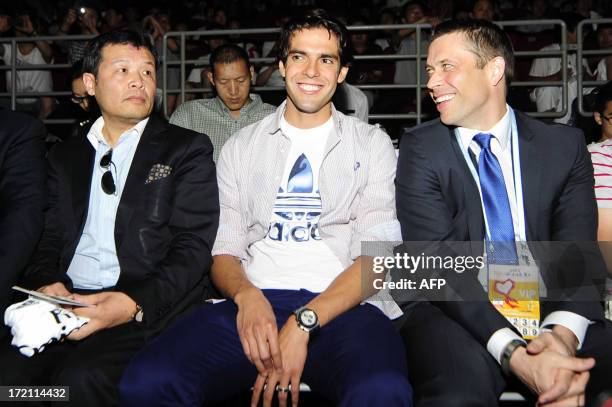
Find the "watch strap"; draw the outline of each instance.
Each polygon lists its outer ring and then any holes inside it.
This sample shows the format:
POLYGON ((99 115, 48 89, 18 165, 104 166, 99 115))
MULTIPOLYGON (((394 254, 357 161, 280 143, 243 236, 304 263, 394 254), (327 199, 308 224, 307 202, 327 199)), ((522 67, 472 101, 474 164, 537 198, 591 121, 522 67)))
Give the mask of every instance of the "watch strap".
POLYGON ((524 347, 526 346, 525 342, 517 339, 514 339, 505 347, 502 353, 501 358, 501 368, 504 375, 508 377, 511 375, 510 366, 510 359, 513 353, 520 347, 524 347))

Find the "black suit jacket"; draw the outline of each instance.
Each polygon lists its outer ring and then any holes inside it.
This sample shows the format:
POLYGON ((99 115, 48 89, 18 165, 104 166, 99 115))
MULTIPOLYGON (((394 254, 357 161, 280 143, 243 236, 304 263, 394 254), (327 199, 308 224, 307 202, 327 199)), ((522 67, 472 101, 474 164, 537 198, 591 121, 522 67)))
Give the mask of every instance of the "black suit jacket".
MULTIPOLYGON (((215 168, 212 159, 212 145, 208 137, 167 123, 152 115, 142 134, 129 171, 118 208, 114 227, 116 250, 121 271, 115 290, 124 292, 144 309, 144 325, 152 327, 166 322, 189 306, 203 299, 207 272, 212 262, 211 251, 218 225, 219 207, 215 168), (155 163, 173 168, 169 176, 146 183, 149 174, 155 163)), ((69 139, 53 148, 48 157, 48 173, 49 203, 43 236, 26 276, 26 284, 33 288, 59 281, 71 284, 66 272, 73 257, 87 218, 92 170, 99 163, 94 162, 95 152, 89 141, 85 137, 69 139)))
POLYGON ((46 199, 45 180, 44 146, 45 129, 41 121, 23 114, 0 109, 0 315, 2 315, 12 296, 10 287, 17 282, 35 248, 43 228, 43 211, 46 199))
MULTIPOLYGON (((463 241, 482 242, 485 234, 483 214, 478 190, 452 129, 435 119, 407 131, 401 141, 396 182, 397 211, 404 241, 463 241)), ((564 125, 548 125, 516 111, 527 236, 527 241, 550 241, 591 242, 596 240, 597 212, 594 194, 593 168, 581 131, 564 125)), ((484 345, 493 333, 503 327, 512 327, 504 317, 487 301, 437 302, 435 304, 474 335, 484 345)), ((554 310, 567 310, 596 321, 603 320, 602 309, 597 302, 575 301, 541 303, 542 318, 554 310)), ((480 251, 471 255, 482 255, 480 251)))

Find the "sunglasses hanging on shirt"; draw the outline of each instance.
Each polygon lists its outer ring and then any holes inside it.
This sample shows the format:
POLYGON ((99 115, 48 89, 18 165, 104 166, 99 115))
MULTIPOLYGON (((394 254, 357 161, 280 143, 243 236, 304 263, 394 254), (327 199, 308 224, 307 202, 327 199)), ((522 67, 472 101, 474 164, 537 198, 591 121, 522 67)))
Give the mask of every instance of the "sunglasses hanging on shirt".
POLYGON ((116 185, 112 173, 111 168, 111 164, 114 168, 114 164, 112 161, 112 156, 113 150, 109 149, 107 153, 104 154, 100 160, 99 164, 102 168, 106 170, 103 175, 101 179, 101 186, 103 191, 108 195, 115 194, 116 190, 116 185))

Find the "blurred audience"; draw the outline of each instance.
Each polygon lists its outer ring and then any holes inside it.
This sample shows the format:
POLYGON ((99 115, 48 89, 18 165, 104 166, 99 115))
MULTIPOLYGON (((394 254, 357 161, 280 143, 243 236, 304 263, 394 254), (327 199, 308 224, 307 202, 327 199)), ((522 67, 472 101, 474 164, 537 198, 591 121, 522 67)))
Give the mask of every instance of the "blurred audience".
MULTIPOLYGON (((0 49, 0 56, 6 65, 12 65, 14 56, 17 67, 49 64, 53 62, 53 51, 50 42, 38 40, 36 41, 21 41, 17 43, 15 54, 10 43, 3 43, 0 49)), ((0 30, 12 31, 12 35, 18 38, 35 37, 39 35, 42 27, 40 21, 35 14, 25 10, 16 12, 11 19, 1 19, 5 22, 0 25, 0 30)), ((17 70, 16 75, 15 88, 16 92, 52 92, 52 78, 50 70, 17 70)), ((23 111, 44 120, 53 110, 54 99, 48 95, 40 97, 17 97, 17 110, 23 111)), ((10 90, 13 85, 11 72, 9 69, 6 73, 6 86, 10 90)), ((2 99, 1 103, 6 107, 10 106, 10 99, 2 99)))
MULTIPOLYGON (((566 124, 573 124, 573 117, 572 104, 577 96, 577 79, 578 69, 582 69, 584 78, 590 79, 592 75, 586 59, 581 60, 582 68, 578 67, 577 57, 575 52, 577 40, 577 26, 581 19, 581 16, 575 13, 567 13, 559 17, 565 22, 567 29, 567 42, 570 52, 567 59, 568 99, 566 114, 562 117, 553 119, 556 122, 566 124)), ((558 86, 541 86, 534 89, 531 95, 532 99, 536 104, 538 112, 561 112, 563 109, 563 96, 562 87, 558 86)), ((562 80, 562 73, 561 56, 555 56, 535 59, 532 64, 530 72, 530 79, 536 81, 558 81, 562 80)), ((540 49, 543 51, 561 51, 561 44, 557 42, 540 49)), ((555 38, 561 38, 560 33, 555 38)))

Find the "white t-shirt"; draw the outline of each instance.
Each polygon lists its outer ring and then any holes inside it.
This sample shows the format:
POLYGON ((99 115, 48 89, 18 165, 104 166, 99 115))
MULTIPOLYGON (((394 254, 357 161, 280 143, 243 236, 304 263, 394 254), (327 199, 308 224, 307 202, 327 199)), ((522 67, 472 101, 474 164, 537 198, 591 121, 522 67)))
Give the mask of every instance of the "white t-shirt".
POLYGON ((319 234, 318 223, 322 208, 322 203, 319 191, 319 172, 329 134, 333 131, 333 123, 331 118, 323 125, 310 129, 300 129, 292 126, 283 119, 281 121, 281 130, 291 141, 291 146, 275 202, 268 232, 265 238, 251 245, 252 258, 246 267, 246 274, 252 283, 262 289, 306 289, 313 292, 322 292, 344 269, 340 261, 323 241, 319 234))
MULTIPOLYGON (((202 83, 202 80, 201 75, 203 70, 204 72, 204 69, 208 69, 209 68, 196 67, 191 70, 187 78, 187 82, 198 83, 202 83)), ((208 54, 197 58, 199 62, 200 61, 204 64, 209 64, 210 58, 210 54, 208 54)))
POLYGON ((599 62, 596 69, 596 80, 600 81, 600 80, 604 81, 608 81, 606 58, 602 58, 599 62))
MULTIPOLYGON (((52 89, 52 76, 50 70, 22 70, 16 72, 17 79, 16 88, 17 92, 50 92, 52 89)), ((16 67, 27 65, 38 65, 47 64, 38 48, 34 47, 32 51, 26 55, 21 54, 17 46, 16 67)), ((12 48, 10 44, 3 44, 4 50, 3 59, 8 66, 12 63, 12 48)), ((26 104, 35 102, 38 98, 19 98, 18 103, 26 104)), ((11 84, 11 70, 6 71, 6 83, 10 90, 11 84)))
MULTIPOLYGON (((537 112, 556 111, 561 111, 563 105, 562 92, 562 88, 557 86, 536 87, 531 94, 531 100, 536 102, 537 112)), ((575 53, 570 53, 567 58, 568 68, 568 109, 565 117, 553 119, 555 122, 567 124, 571 117, 572 113, 571 109, 572 103, 577 96, 577 81, 576 76, 578 71, 577 62, 577 57, 575 53)), ((552 56, 554 57, 538 58, 531 63, 530 76, 539 77, 544 77, 552 75, 561 70, 561 56, 552 56)), ((560 50, 560 44, 552 44, 541 49, 543 51, 560 50)), ((591 74, 587 61, 583 57, 582 64, 583 72, 591 74)), ((585 89, 585 93, 589 92, 593 89, 585 89)))

